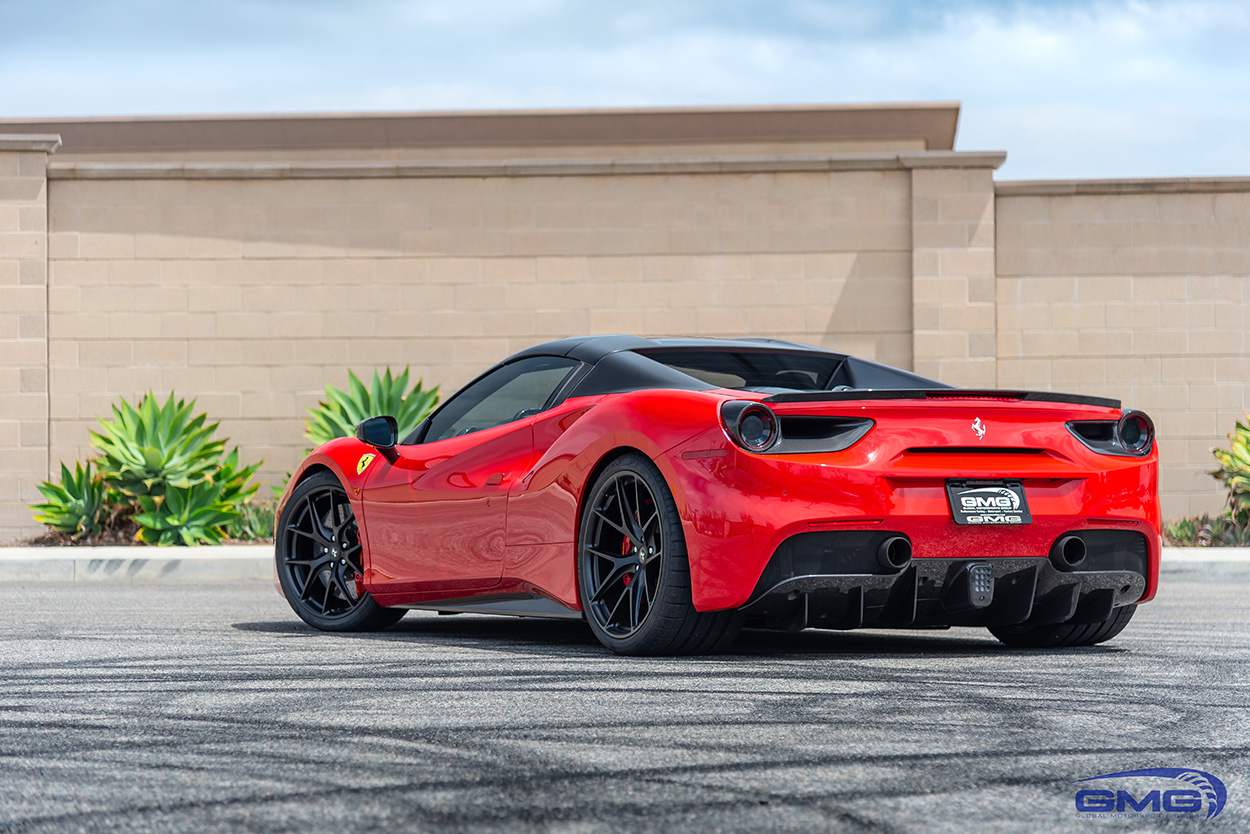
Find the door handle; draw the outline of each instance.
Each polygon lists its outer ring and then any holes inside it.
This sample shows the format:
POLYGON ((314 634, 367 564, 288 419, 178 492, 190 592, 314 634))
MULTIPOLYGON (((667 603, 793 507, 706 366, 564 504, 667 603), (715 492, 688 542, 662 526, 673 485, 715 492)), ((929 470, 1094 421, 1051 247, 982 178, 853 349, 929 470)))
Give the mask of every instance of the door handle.
POLYGON ((496 473, 489 476, 485 481, 485 485, 492 486, 500 485, 509 473, 503 472, 505 473, 496 473))

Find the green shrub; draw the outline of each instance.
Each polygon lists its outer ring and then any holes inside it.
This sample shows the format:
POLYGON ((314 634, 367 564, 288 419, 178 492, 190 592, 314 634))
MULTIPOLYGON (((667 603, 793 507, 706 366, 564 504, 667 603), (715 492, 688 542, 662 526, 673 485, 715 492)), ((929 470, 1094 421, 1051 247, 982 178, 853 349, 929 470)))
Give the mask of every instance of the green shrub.
POLYGON ((149 544, 170 545, 197 545, 203 543, 219 544, 225 537, 224 527, 239 517, 240 513, 222 499, 223 486, 209 481, 203 481, 188 488, 170 486, 164 496, 142 495, 138 497, 139 512, 134 515, 134 521, 139 525, 138 540, 149 544))
POLYGON ((1229 436, 1230 450, 1217 449, 1212 451, 1221 467, 1212 473, 1229 491, 1228 506, 1227 510, 1230 517, 1242 526, 1250 525, 1250 413, 1243 422, 1236 423, 1234 430, 1229 436))
POLYGON ((259 486, 252 480, 261 463, 240 467, 238 448, 225 453, 226 441, 213 438, 218 423, 207 424, 206 414, 194 414, 194 399, 189 405, 171 394, 162 405, 150 391, 135 407, 124 399, 113 410, 113 421, 100 421, 99 431, 91 431, 92 443, 101 456, 77 467, 73 476, 63 464, 61 485, 44 482, 39 488, 47 502, 32 506, 38 520, 77 539, 135 528, 135 540, 160 545, 219 543, 240 519, 259 486))
POLYGON ((186 488, 206 480, 218 471, 225 441, 211 439, 218 424, 205 425, 206 415, 193 416, 194 399, 189 405, 180 400, 175 403, 172 393, 162 406, 151 391, 142 398, 137 408, 123 399, 119 405, 113 407, 114 420, 100 422, 101 432, 91 431, 91 444, 102 453, 97 462, 101 475, 111 487, 128 496, 163 496, 169 487, 186 488))
POLYGON ((1182 519, 1164 528, 1167 541, 1180 546, 1250 546, 1250 414, 1243 421, 1236 423, 1234 430, 1229 436, 1230 446, 1229 450, 1217 449, 1211 451, 1221 467, 1211 473, 1228 491, 1227 505, 1223 513, 1214 518, 1207 515, 1182 519))
POLYGON ((238 462, 239 454, 237 447, 221 459, 219 468, 212 480, 221 485, 221 499, 232 507, 241 507, 251 499, 258 489, 259 485, 253 482, 252 478, 259 469, 261 462, 245 467, 240 467, 238 462))
POLYGON ((101 532, 101 523, 106 515, 106 501, 108 489, 103 480, 94 472, 92 462, 88 461, 85 469, 81 463, 76 463, 76 470, 72 474, 62 462, 60 483, 42 482, 38 487, 46 502, 30 507, 37 512, 35 519, 58 531, 70 534, 75 540, 88 536, 98 536, 101 532))
POLYGON ((353 436, 355 426, 361 421, 372 416, 391 415, 397 420, 400 438, 410 432, 437 404, 439 396, 438 387, 424 390, 420 379, 409 389, 409 367, 397 376, 392 376, 389 365, 381 377, 375 370, 370 386, 366 387, 350 370, 348 389, 344 391, 330 385, 325 385, 325 400, 315 407, 309 408, 305 436, 317 446, 334 438, 353 436))
POLYGON ((276 501, 250 499, 237 507, 241 516, 226 525, 225 530, 227 536, 231 539, 242 541, 270 541, 274 536, 276 501))

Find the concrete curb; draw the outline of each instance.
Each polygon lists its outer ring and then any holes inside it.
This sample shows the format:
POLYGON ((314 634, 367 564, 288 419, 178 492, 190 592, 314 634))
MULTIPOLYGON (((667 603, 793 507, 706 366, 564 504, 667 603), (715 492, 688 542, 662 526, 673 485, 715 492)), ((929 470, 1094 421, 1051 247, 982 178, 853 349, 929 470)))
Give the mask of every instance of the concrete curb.
POLYGON ((273 573, 273 545, 264 544, 193 547, 0 547, 0 579, 31 582, 137 582, 156 581, 271 580, 273 573))
MULTIPOLYGON (((273 574, 273 545, 263 544, 195 547, 0 547, 0 580, 35 582, 114 582, 257 580, 271 581, 273 574)), ((1220 575, 1229 572, 1250 572, 1250 548, 1163 548, 1162 574, 1193 577, 1220 575)))

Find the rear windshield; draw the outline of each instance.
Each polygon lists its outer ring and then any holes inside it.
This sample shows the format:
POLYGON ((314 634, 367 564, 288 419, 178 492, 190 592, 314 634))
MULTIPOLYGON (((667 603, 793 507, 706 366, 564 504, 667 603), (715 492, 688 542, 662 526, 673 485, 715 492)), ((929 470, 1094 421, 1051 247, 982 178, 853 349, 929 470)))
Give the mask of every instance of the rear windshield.
POLYGON ((783 388, 802 391, 828 390, 845 357, 771 351, 675 350, 645 349, 636 352, 653 360, 710 385, 725 388, 783 388))

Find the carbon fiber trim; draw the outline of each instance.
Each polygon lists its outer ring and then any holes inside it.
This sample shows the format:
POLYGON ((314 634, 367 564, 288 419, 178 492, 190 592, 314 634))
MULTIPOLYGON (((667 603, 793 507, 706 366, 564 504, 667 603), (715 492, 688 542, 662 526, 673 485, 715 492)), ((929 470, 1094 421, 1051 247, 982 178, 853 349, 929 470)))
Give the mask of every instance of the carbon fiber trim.
POLYGON ((1065 403, 1118 409, 1122 407, 1121 401, 1108 398, 1048 392, 978 390, 858 389, 847 391, 782 393, 763 399, 764 403, 807 403, 870 400, 929 399, 952 400, 988 400, 1065 403))

